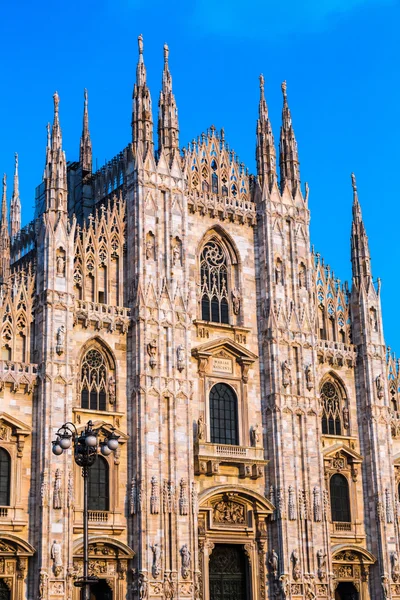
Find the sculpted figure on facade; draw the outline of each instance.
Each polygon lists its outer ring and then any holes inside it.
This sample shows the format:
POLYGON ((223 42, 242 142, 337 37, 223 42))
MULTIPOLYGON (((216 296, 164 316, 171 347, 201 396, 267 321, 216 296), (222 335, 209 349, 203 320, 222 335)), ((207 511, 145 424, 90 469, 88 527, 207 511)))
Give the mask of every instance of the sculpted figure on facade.
POLYGON ((185 362, 185 349, 183 345, 179 344, 176 350, 177 362, 177 368, 180 373, 184 370, 185 362))
POLYGON ((400 569, 398 553, 394 550, 391 554, 391 564, 392 578, 393 582, 397 583, 400 579, 400 569))
POLYGON ((109 375, 108 386, 108 400, 111 405, 114 405, 116 401, 116 381, 113 375, 109 375))
POLYGON ((294 581, 298 581, 300 579, 301 575, 300 559, 298 553, 297 549, 296 549, 292 551, 291 559, 292 561, 292 572, 294 581))
POLYGON ((56 337, 56 352, 59 356, 60 355, 64 353, 65 343, 65 333, 66 333, 64 324, 63 326, 62 324, 57 330, 56 337))
POLYGON ((180 266, 181 264, 181 256, 182 252, 180 239, 176 238, 172 249, 173 261, 173 265, 176 266, 180 266))
POLYGON ((313 389, 314 386, 312 369, 312 365, 307 365, 305 371, 306 382, 306 386, 309 391, 313 389))
POLYGON ((161 549, 160 544, 156 543, 150 546, 153 555, 152 568, 152 573, 154 578, 157 578, 161 571, 161 549))
POLYGON ((55 473, 54 483, 53 498, 53 508, 56 509, 61 509, 62 507, 62 492, 61 488, 62 484, 61 473, 59 469, 57 469, 55 473))
POLYGON ((160 509, 160 500, 159 485, 158 480, 156 476, 151 477, 151 485, 150 508, 150 513, 153 514, 158 514, 160 509))
POLYGON ((287 388, 291 383, 291 372, 290 365, 287 359, 282 364, 282 384, 284 388, 287 388))
POLYGON ((197 422, 197 438, 200 442, 201 441, 205 440, 205 425, 204 416, 205 415, 201 414, 197 422))
POLYGON ((180 550, 182 562, 182 575, 183 579, 187 579, 189 577, 189 573, 191 564, 191 554, 187 545, 188 544, 184 544, 180 550))
POLYGON ((275 550, 276 549, 272 549, 268 560, 269 565, 274 578, 277 578, 278 576, 279 563, 279 559, 278 555, 275 550))
POLYGON ((379 374, 378 375, 375 382, 376 384, 377 397, 380 399, 382 399, 384 395, 384 389, 382 376, 383 375, 379 374))
POLYGON ((234 288, 231 293, 232 297, 232 301, 233 311, 235 315, 239 315, 240 311, 241 299, 239 292, 236 287, 234 288))
POLYGON ((157 358, 158 346, 157 341, 154 337, 147 345, 147 352, 150 358, 149 363, 149 364, 152 369, 156 367, 157 365, 157 358))
POLYGON ((256 425, 252 427, 251 432, 251 445, 254 447, 259 447, 261 444, 261 437, 262 433, 260 424, 258 422, 256 425))
POLYGON ((61 573, 63 568, 62 559, 62 551, 61 544, 58 542, 54 540, 51 549, 51 557, 53 560, 53 568, 55 576, 58 577, 61 573))
POLYGON ((317 550, 317 556, 318 576, 321 581, 325 576, 326 572, 325 568, 326 564, 326 555, 322 549, 317 550))
POLYGON ((61 254, 60 253, 57 257, 56 262, 57 272, 57 276, 62 277, 66 276, 65 275, 65 259, 63 255, 61 254))

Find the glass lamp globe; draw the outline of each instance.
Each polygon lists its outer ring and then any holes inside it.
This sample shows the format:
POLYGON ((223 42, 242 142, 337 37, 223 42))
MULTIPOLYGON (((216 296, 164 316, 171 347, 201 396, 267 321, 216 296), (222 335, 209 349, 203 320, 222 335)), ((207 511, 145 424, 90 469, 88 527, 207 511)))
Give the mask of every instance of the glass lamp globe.
POLYGON ((112 449, 110 449, 108 445, 105 443, 104 442, 101 446, 101 452, 103 456, 107 456, 111 454, 112 453, 112 449))
POLYGON ((58 441, 57 442, 53 442, 53 444, 52 451, 54 455, 58 456, 62 454, 63 453, 63 449, 58 441))
POLYGON ((66 434, 64 434, 61 438, 59 442, 59 444, 63 450, 70 448, 71 444, 71 439, 70 435, 66 434))
POLYGON ((92 433, 85 437, 85 442, 88 447, 95 447, 97 444, 97 436, 92 433))
POLYGON ((119 443, 118 441, 118 437, 113 433, 112 432, 107 442, 107 444, 108 448, 112 451, 115 451, 118 447, 119 443))

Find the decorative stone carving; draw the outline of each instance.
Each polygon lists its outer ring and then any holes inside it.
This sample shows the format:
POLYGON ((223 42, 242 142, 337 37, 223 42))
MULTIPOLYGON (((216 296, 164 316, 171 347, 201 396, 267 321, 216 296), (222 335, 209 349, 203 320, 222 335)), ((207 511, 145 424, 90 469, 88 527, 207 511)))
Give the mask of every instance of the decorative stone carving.
POLYGON ((213 516, 214 523, 244 524, 245 524, 245 513, 244 506, 238 503, 231 500, 221 500, 214 505, 213 516))
POLYGON ((259 447, 260 445, 262 432, 261 427, 259 423, 256 424, 256 425, 252 427, 251 432, 251 445, 254 447, 259 447))
POLYGON ((376 378, 375 382, 377 394, 377 398, 382 399, 384 395, 384 388, 382 376, 380 373, 376 378))
POLYGON ((241 299, 239 292, 236 288, 234 288, 231 293, 232 299, 232 303, 233 311, 235 315, 239 315, 240 311, 241 299))
POLYGON ((64 352, 65 344, 65 335, 66 331, 64 325, 61 325, 58 329, 56 335, 56 353, 61 356, 64 352))
POLYGON ((110 375, 108 382, 108 400, 111 405, 114 405, 116 401, 116 381, 113 375, 110 375))
POLYGON ((192 513, 193 515, 197 515, 198 511, 198 495, 197 491, 196 482, 192 482, 191 498, 192 502, 192 513))
POLYGON ((300 579, 301 575, 301 571, 300 560, 297 549, 294 549, 291 555, 292 567, 292 573, 294 581, 298 581, 300 579))
POLYGON ((184 346, 181 344, 177 347, 176 351, 177 361, 177 368, 180 373, 184 370, 185 362, 185 350, 184 346))
POLYGON ((317 552, 317 556, 318 576, 321 581, 325 576, 326 572, 325 568, 326 566, 326 555, 321 548, 317 552))
POLYGON ((172 575, 165 572, 164 577, 164 582, 163 586, 164 590, 164 597, 166 600, 170 600, 174 597, 175 591, 175 585, 172 579, 172 575))
POLYGON ((130 514, 134 516, 137 512, 137 490, 136 479, 134 476, 131 481, 130 500, 130 514))
POLYGON ((155 244, 154 235, 150 230, 147 234, 146 239, 146 246, 145 255, 147 260, 154 260, 155 258, 155 244))
POLYGON ((306 288, 306 268, 304 264, 302 262, 299 267, 299 272, 298 277, 299 287, 302 288, 306 288))
POLYGON ((204 416, 205 415, 201 414, 197 422, 197 437, 198 441, 203 441, 205 438, 205 425, 204 416))
POLYGON ((55 474, 54 482, 53 499, 53 508, 56 509, 61 509, 62 507, 62 494, 61 485, 62 487, 61 473, 59 469, 56 469, 55 474))
POLYGON ((149 364, 152 369, 156 367, 157 365, 157 361, 156 359, 158 347, 157 341, 154 337, 147 345, 147 352, 150 358, 149 363, 149 364))
POLYGON ((180 481, 180 486, 179 507, 179 511, 180 515, 187 515, 189 511, 189 507, 188 505, 189 503, 187 493, 187 483, 186 481, 183 477, 180 481))
POLYGON ((274 486, 272 485, 270 485, 269 495, 269 499, 271 503, 275 508, 271 515, 270 516, 271 521, 275 521, 277 517, 276 503, 275 490, 274 486))
POLYGON ((291 371, 289 363, 286 359, 282 364, 282 384, 284 388, 287 388, 291 383, 291 371))
POLYGON ((276 507, 277 517, 278 519, 282 519, 286 517, 284 491, 282 487, 278 487, 276 491, 276 507))
POLYGON ((45 471, 42 473, 41 486, 40 494, 41 498, 41 506, 43 507, 47 507, 48 505, 48 493, 47 472, 45 471))
POLYGON ((51 557, 53 561, 53 568, 55 576, 58 577, 62 572, 63 567, 62 560, 62 553, 61 544, 55 540, 54 539, 51 549, 51 557))
POLYGON ((45 571, 41 570, 39 577, 39 598, 40 600, 44 600, 47 598, 48 580, 48 575, 45 571))
POLYGON ((321 495, 321 491, 319 487, 315 486, 313 490, 313 505, 314 521, 317 522, 321 522, 322 520, 322 514, 321 495))
POLYGON ((386 510, 386 517, 387 523, 393 523, 394 521, 394 514, 392 500, 391 493, 389 488, 385 489, 386 510))
POLYGON ((187 544, 184 544, 181 549, 180 551, 182 562, 182 571, 181 569, 183 579, 187 579, 189 577, 189 573, 191 564, 191 553, 188 548, 187 544))
POLYGON ((269 556, 268 563, 270 567, 270 569, 274 578, 278 578, 279 559, 278 555, 274 549, 272 549, 269 556))
POLYGON ((64 256, 60 253, 57 257, 56 262, 56 272, 58 277, 64 277, 65 275, 65 260, 64 256))
POLYGON ((153 514, 159 514, 160 505, 159 488, 158 480, 156 476, 153 476, 151 480, 151 485, 150 508, 150 513, 153 514))
POLYGON ((153 555, 152 566, 152 573, 154 578, 158 577, 161 571, 161 548, 158 543, 154 543, 156 544, 150 546, 153 555))
POLYGON ((315 587, 313 576, 313 575, 310 574, 304 577, 304 591, 305 599, 308 600, 313 600, 316 598, 315 587))
POLYGON ((165 480, 163 486, 163 512, 169 514, 174 513, 175 499, 175 492, 173 482, 165 480))
POLYGON ((392 578, 393 582, 397 583, 400 579, 400 570, 398 553, 395 551, 393 552, 392 552, 390 557, 391 559, 391 566, 392 578))
POLYGON ((308 365, 305 369, 306 386, 309 391, 313 389, 314 386, 312 369, 312 365, 308 365))
POLYGON ((376 497, 376 518, 378 522, 382 522, 384 519, 384 506, 380 498, 379 494, 377 494, 376 497))
POLYGON ((295 490, 294 488, 291 484, 288 489, 288 517, 290 521, 292 521, 296 520, 296 503, 295 490))
POLYGON ((309 501, 308 494, 307 490, 302 489, 304 490, 299 490, 299 515, 301 520, 308 520, 309 518, 309 501))
POLYGON ((142 573, 139 573, 138 577, 137 588, 139 599, 140 600, 147 600, 148 596, 148 585, 146 576, 142 573))
POLYGON ((69 471, 68 476, 67 497, 67 504, 68 508, 73 508, 74 506, 74 490, 73 475, 72 471, 69 471))
POLYGON ((384 597, 385 599, 390 597, 390 590, 388 580, 388 578, 386 574, 382 576, 381 577, 381 583, 383 595, 383 599, 384 597))
POLYGON ((346 405, 345 407, 344 405, 342 412, 343 418, 343 425, 344 429, 348 430, 349 428, 349 410, 346 405))
POLYGON ((328 490, 325 489, 323 492, 323 511, 324 519, 329 522, 331 519, 330 503, 329 494, 328 490))
POLYGON ((174 244, 172 248, 173 265, 175 266, 179 266, 181 265, 182 247, 181 242, 179 238, 175 238, 174 244))

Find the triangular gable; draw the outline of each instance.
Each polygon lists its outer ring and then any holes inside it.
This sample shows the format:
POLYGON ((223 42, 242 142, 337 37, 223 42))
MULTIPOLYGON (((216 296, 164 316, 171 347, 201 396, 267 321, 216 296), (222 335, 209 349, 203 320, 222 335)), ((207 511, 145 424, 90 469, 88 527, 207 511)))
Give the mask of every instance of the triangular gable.
POLYGON ((356 463, 360 463, 363 461, 363 457, 354 450, 352 449, 342 441, 339 441, 334 444, 325 448, 323 451, 324 458, 332 458, 339 452, 341 452, 349 458, 349 462, 354 464, 356 463))

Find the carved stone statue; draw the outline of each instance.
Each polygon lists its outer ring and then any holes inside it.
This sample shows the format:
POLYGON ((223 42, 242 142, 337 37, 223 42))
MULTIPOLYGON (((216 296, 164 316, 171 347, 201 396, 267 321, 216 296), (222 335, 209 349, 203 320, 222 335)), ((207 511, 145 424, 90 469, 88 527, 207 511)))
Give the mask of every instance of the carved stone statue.
POLYGON ((349 427, 349 409, 346 407, 348 406, 344 406, 342 411, 343 419, 343 426, 346 431, 349 427))
POLYGON ((382 376, 380 373, 376 378, 375 382, 376 384, 377 395, 379 399, 383 398, 384 394, 384 390, 382 376))
POLYGON ((65 342, 65 327, 66 326, 62 325, 58 328, 56 335, 56 351, 58 355, 59 355, 63 354, 64 350, 65 342))
POLYGON ((64 277, 65 273, 65 260, 63 256, 62 255, 58 255, 56 261, 56 268, 57 276, 62 277, 64 277))
POLYGON ((157 361, 156 358, 158 346, 157 341, 154 337, 147 345, 147 352, 150 358, 149 363, 151 368, 153 368, 157 365, 157 361))
POLYGON ((182 372, 184 368, 185 352, 184 346, 181 344, 177 347, 176 351, 177 359, 177 369, 181 372, 182 372))
POLYGON ((300 580, 301 574, 300 559, 297 551, 295 548, 292 553, 291 557, 293 565, 293 579, 296 581, 300 580))
POLYGON ((187 515, 189 511, 189 504, 187 492, 187 483, 185 479, 181 477, 180 484, 179 509, 180 516, 181 515, 187 515))
POLYGON ((282 383, 285 388, 289 386, 291 382, 291 372, 290 368, 289 363, 286 359, 282 364, 282 383))
POLYGON ((174 597, 175 589, 174 583, 172 579, 172 575, 170 574, 165 573, 164 576, 164 585, 163 583, 164 591, 164 596, 167 600, 171 600, 174 597))
POLYGON ((138 590, 139 600, 147 600, 148 596, 148 585, 144 574, 140 573, 138 577, 138 590))
POLYGON ((181 245, 179 240, 177 240, 175 245, 174 245, 172 250, 173 260, 173 266, 177 266, 181 265, 181 245))
POLYGON ((278 555, 274 549, 272 549, 270 553, 270 556, 268 560, 268 563, 275 579, 278 575, 279 559, 278 555))
POLYGON ((113 375, 110 375, 108 382, 108 395, 109 403, 114 406, 116 399, 116 381, 113 375))
POLYGON ((151 485, 150 508, 150 513, 153 514, 158 514, 159 512, 160 501, 159 494, 159 487, 158 480, 156 476, 151 477, 151 485))
POLYGON ((392 575, 392 579, 395 583, 399 581, 400 577, 400 570, 398 553, 395 551, 391 553, 391 559, 392 575))
POLYGON ((282 263, 280 259, 278 259, 276 260, 275 269, 275 283, 278 284, 283 284, 283 276, 282 263))
POLYGON ((62 553, 61 544, 54 540, 51 549, 51 557, 53 561, 53 567, 55 576, 57 577, 61 574, 63 566, 62 563, 62 553))
POLYGON ((326 555, 321 548, 317 552, 317 556, 318 576, 321 581, 323 579, 325 575, 326 555))
POLYGON ((390 597, 390 593, 388 581, 388 577, 386 575, 382 575, 384 576, 381 576, 381 583, 383 594, 383 598, 385 598, 385 599, 390 597))
POLYGON ((257 423, 251 430, 251 445, 254 447, 258 447, 260 446, 261 438, 261 426, 257 423))
POLYGON ((187 579, 189 575, 190 566, 191 562, 191 554, 188 548, 187 544, 185 544, 181 549, 180 551, 182 560, 182 578, 187 579))
POLYGON ((213 517, 215 522, 220 523, 245 524, 245 519, 244 506, 240 504, 230 500, 221 500, 215 504, 214 507, 213 517))
POLYGON ((44 600, 46 597, 46 593, 48 582, 48 575, 45 571, 41 571, 39 577, 39 598, 40 600, 44 600))
POLYGON ((306 384, 307 389, 310 391, 312 388, 313 390, 313 378, 312 369, 311 365, 308 365, 305 370, 306 384))
POLYGON ((57 469, 55 473, 54 485, 53 496, 53 508, 56 509, 61 509, 62 507, 62 496, 61 487, 62 483, 61 478, 61 473, 59 469, 57 469))
POLYGON ((205 439, 205 427, 204 416, 201 414, 199 417, 197 424, 197 437, 198 441, 201 441, 205 439))
POLYGON ((158 577, 161 571, 161 549, 159 545, 160 544, 155 543, 155 544, 150 546, 151 549, 153 554, 152 571, 153 576, 154 578, 158 577))
POLYGON ((155 249, 154 243, 154 239, 153 235, 149 235, 147 236, 146 247, 146 259, 149 260, 154 260, 154 247, 155 249))
POLYGON ((239 291, 235 288, 234 288, 231 293, 232 297, 232 301, 233 311, 235 315, 238 315, 240 311, 241 298, 240 297, 239 291))
POLYGON ((301 264, 299 269, 299 273, 298 277, 299 285, 300 288, 306 288, 306 269, 305 265, 301 264))

